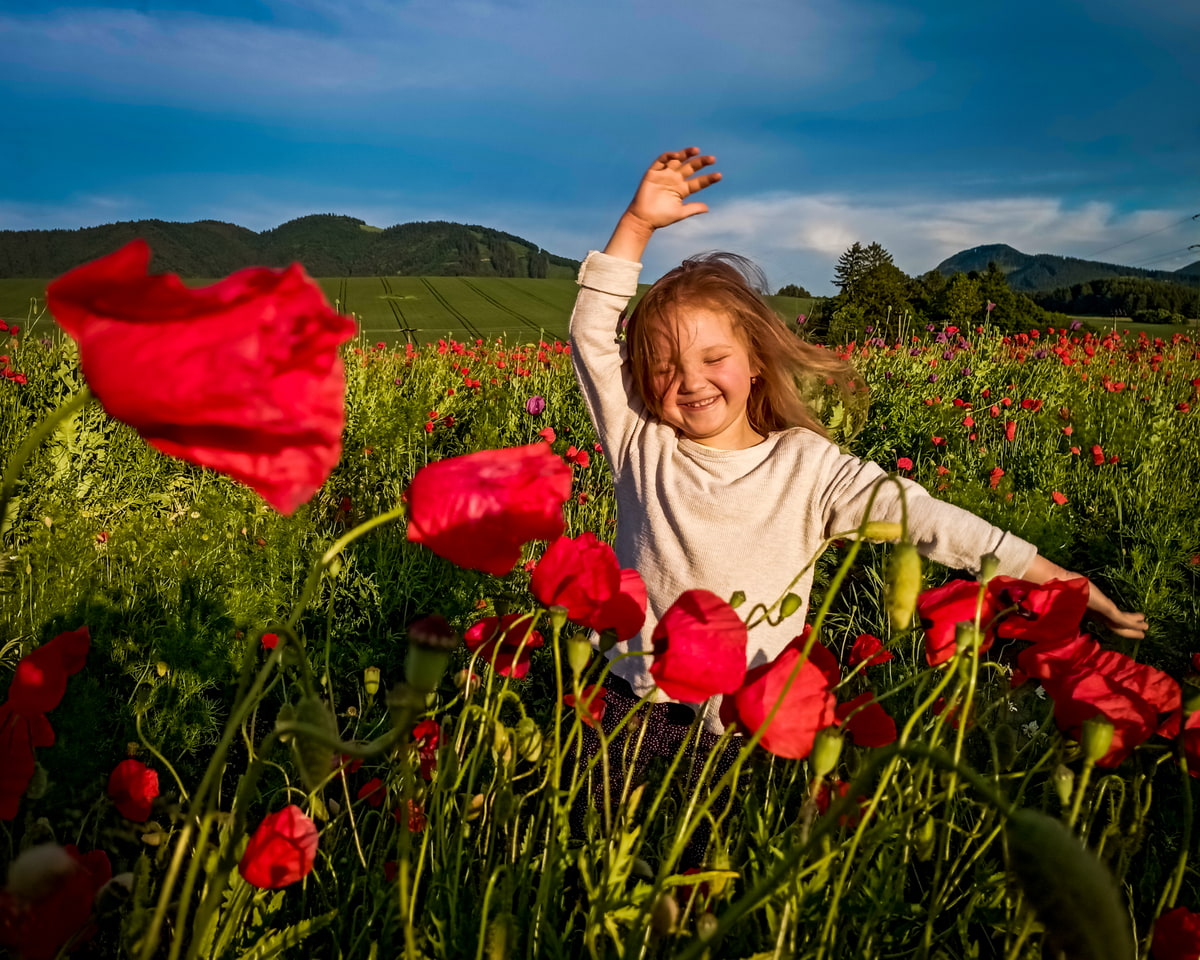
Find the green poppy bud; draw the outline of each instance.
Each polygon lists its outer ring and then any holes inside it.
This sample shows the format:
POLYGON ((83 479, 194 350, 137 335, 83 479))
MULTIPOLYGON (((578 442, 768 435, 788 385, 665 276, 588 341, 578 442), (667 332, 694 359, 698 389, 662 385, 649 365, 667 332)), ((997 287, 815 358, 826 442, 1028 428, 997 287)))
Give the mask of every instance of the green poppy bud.
POLYGON ((915 831, 913 847, 917 859, 924 862, 932 858, 936 841, 936 825, 933 817, 927 815, 922 818, 915 831))
POLYGON ((885 594, 885 603, 893 630, 907 630, 910 626, 922 585, 921 559, 916 547, 910 543, 899 543, 892 551, 885 594))
POLYGON ((1005 829, 1010 865, 1027 899, 1047 932, 1049 944, 1055 954, 1097 960, 1124 960, 1137 955, 1130 928, 1129 912, 1119 888, 1101 861, 1059 820, 1038 811, 1023 809, 1009 817, 1005 829))
POLYGON ((1074 786, 1074 772, 1067 766, 1060 764, 1055 768, 1051 778, 1060 803, 1065 808, 1069 806, 1074 786))
POLYGON ((832 727, 827 727, 817 733, 810 757, 810 765, 814 778, 822 779, 835 770, 839 762, 844 740, 842 734, 832 727))
POLYGON ((378 691, 381 677, 381 671, 379 667, 375 666, 369 666, 364 669, 364 687, 368 696, 374 697, 378 691))
POLYGON ((718 920, 712 913, 706 912, 698 917, 696 923, 696 933, 698 938, 703 942, 710 940, 714 937, 717 931, 719 924, 718 920))
POLYGON ((746 596, 745 592, 741 590, 736 590, 731 596, 728 602, 731 608, 736 609, 742 605, 746 601, 746 596))
MULTIPOLYGON (((328 777, 333 765, 333 747, 323 738, 318 738, 300 733, 295 738, 295 751, 303 782, 310 791, 316 790, 328 777)), ((334 719, 327 706, 319 697, 313 695, 302 698, 296 706, 296 721, 316 728, 326 735, 327 739, 336 740, 338 735, 334 719)))
POLYGON ((563 606, 556 604, 550 606, 548 610, 549 618, 552 627, 555 633, 559 632, 567 622, 567 609, 563 606))
POLYGON ((979 581, 985 584, 997 574, 999 566, 999 558, 995 555, 990 553, 981 556, 979 581))
POLYGON ((518 755, 524 760, 530 763, 537 763, 542 756, 543 746, 543 736, 535 721, 529 716, 522 718, 518 723, 515 730, 516 747, 518 755))
POLYGON ((451 651, 457 646, 459 638, 445 619, 439 615, 431 615, 415 621, 408 626, 408 650, 405 667, 407 680, 410 685, 423 693, 431 693, 436 689, 449 662, 451 651))
MULTIPOLYGON (((276 726, 293 723, 296 719, 296 711, 294 706, 290 703, 286 703, 279 708, 276 720, 276 726)), ((287 743, 292 740, 292 733, 281 733, 279 737, 280 742, 287 743)))
POLYGON ((974 621, 963 621, 956 624, 955 631, 957 654, 977 652, 982 642, 982 636, 976 628, 974 621))
POLYGON ((568 639, 566 646, 568 660, 573 676, 578 678, 586 671, 592 654, 592 646, 586 634, 578 632, 568 639))
POLYGON ((670 934, 675 929, 679 916, 679 905, 674 895, 670 891, 664 890, 659 895, 652 906, 650 918, 651 928, 656 935, 663 936, 670 934))
POLYGON ((1112 723, 1102 716, 1097 716, 1083 722, 1082 727, 1081 741, 1085 758, 1090 762, 1095 763, 1106 755, 1111 747, 1114 736, 1114 727, 1112 723))
POLYGON ((617 644, 618 640, 616 632, 611 629, 605 629, 600 635, 598 643, 598 647, 601 653, 606 653, 610 650, 617 644))
POLYGON ((870 521, 863 526, 861 535, 864 540, 879 542, 890 542, 899 541, 903 535, 903 528, 901 523, 881 521, 870 521))
POLYGON ((781 618, 786 618, 791 616, 799 610, 803 605, 803 599, 794 593, 788 593, 783 599, 780 606, 780 612, 781 618))

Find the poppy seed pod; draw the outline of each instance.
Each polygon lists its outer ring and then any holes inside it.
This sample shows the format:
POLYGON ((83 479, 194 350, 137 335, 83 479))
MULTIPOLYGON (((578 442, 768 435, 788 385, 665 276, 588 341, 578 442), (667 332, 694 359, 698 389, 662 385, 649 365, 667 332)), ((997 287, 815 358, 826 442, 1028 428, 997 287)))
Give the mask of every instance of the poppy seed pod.
POLYGON ((583 632, 579 632, 569 638, 566 645, 568 661, 574 677, 578 678, 585 672, 590 661, 592 649, 591 643, 583 632))
POLYGON ((552 627, 556 633, 561 630, 567 621, 567 608, 559 604, 555 604, 550 606, 548 610, 549 618, 552 627))
POLYGON ((431 693, 436 689, 449 662, 451 651, 457 646, 458 637, 444 617, 435 614, 418 619, 408 626, 408 651, 405 664, 406 680, 415 689, 423 693, 431 693))
POLYGON ((916 547, 909 542, 895 545, 889 566, 885 597, 887 611, 893 629, 899 631, 907 630, 910 626, 922 585, 921 559, 916 547))

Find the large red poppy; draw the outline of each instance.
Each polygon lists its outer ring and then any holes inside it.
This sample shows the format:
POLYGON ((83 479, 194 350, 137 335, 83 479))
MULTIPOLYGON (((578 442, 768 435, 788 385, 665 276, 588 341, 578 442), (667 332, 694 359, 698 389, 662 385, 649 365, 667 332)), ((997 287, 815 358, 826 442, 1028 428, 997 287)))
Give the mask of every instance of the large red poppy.
POLYGON ((1075 664, 1085 662, 1097 654, 1100 649, 1099 643, 1088 634, 1077 629, 1072 633, 1067 633, 1055 640, 1040 640, 1022 650, 1017 657, 1018 667, 1025 676, 1045 680, 1069 671, 1075 664))
POLYGON ((318 832, 314 823, 295 805, 289 805, 264 819, 250 840, 238 866, 239 873, 248 883, 263 889, 278 889, 303 879, 312 870, 318 845, 318 832))
POLYGON ((1196 960, 1200 955, 1200 913, 1194 912, 1180 905, 1159 917, 1155 922, 1151 953, 1152 960, 1196 960))
POLYGON ((470 627, 464 635, 464 642, 469 649, 483 660, 493 665, 499 674, 520 679, 528 673, 532 650, 543 645, 543 637, 538 631, 529 629, 532 624, 532 614, 517 613, 496 617, 487 617, 470 627))
MULTIPOLYGON (((965 621, 974 622, 981 588, 977 582, 958 579, 924 592, 918 597, 917 611, 925 631, 927 664, 934 666, 952 659, 956 651, 957 624, 965 621)), ((994 630, 987 628, 996 612, 991 594, 984 592, 981 619, 984 635, 979 652, 989 649, 994 639, 994 630)))
POLYGON ((1083 577, 1066 580, 1052 579, 1039 584, 1005 576, 995 576, 988 581, 987 593, 996 612, 1015 606, 1018 610, 1003 617, 996 627, 997 636, 1034 641, 1058 642, 1075 635, 1086 612, 1090 588, 1089 581, 1083 577))
POLYGON ((558 605, 566 608, 569 619, 600 632, 611 629, 621 641, 636 635, 644 624, 647 599, 645 584, 635 569, 620 569, 612 548, 589 531, 576 538, 560 537, 549 546, 533 572, 531 587, 535 597, 545 606, 558 605))
POLYGON ((618 591, 605 602, 597 613, 585 624, 600 632, 612 630, 620 641, 626 640, 636 635, 644 626, 647 604, 647 589, 641 576, 635 569, 621 569, 618 591))
POLYGON ((518 447, 484 451, 430 463, 416 473, 406 494, 409 507, 408 539, 423 545, 461 567, 480 570, 499 576, 507 573, 519 562, 521 545, 533 539, 552 539, 561 535, 565 526, 561 507, 570 495, 572 476, 570 467, 552 452, 548 442, 518 447))
POLYGON ((81 367, 89 386, 110 415, 129 424, 151 445, 172 456, 218 470, 251 487, 279 512, 290 513, 314 495, 338 461, 344 418, 345 380, 337 346, 355 333, 355 322, 332 311, 320 289, 297 263, 283 270, 248 267, 206 288, 188 289, 175 274, 148 275, 151 252, 144 240, 135 240, 116 252, 72 270, 47 286, 47 305, 57 321, 79 344, 81 367))
POLYGON ((138 822, 144 822, 148 819, 153 801, 159 794, 158 773, 136 759, 130 758, 120 762, 110 775, 107 791, 121 815, 127 819, 138 822))
POLYGON ((1097 761, 1098 766, 1115 767, 1130 755, 1135 747, 1157 732, 1176 733, 1178 728, 1178 713, 1181 708, 1181 691, 1178 683, 1166 674, 1116 651, 1099 650, 1090 658, 1044 680, 1043 684, 1054 702, 1054 713, 1057 726, 1075 739, 1080 739, 1083 722, 1099 715, 1107 719, 1114 726, 1114 737, 1108 753, 1097 761))
POLYGON ((804 633, 794 639, 774 661, 748 671, 740 688, 722 701, 721 718, 726 724, 734 722, 749 736, 761 729, 776 703, 782 701, 759 743, 774 755, 792 759, 802 759, 810 753, 817 733, 835 722, 835 698, 832 691, 839 678, 839 669, 834 655, 819 643, 813 645, 806 660, 797 669, 811 628, 806 627, 804 633))
POLYGON ((664 613, 655 628, 652 638, 654 658, 649 670, 659 688, 670 697, 679 701, 699 703, 717 694, 731 693, 739 687, 746 673, 747 627, 726 600, 707 590, 687 590, 664 613))
MULTIPOLYGON (((20 714, 6 713, 0 706, 0 820, 12 820, 17 816, 21 799, 27 790, 36 768, 34 748, 38 744, 29 720, 20 714)), ((42 717, 45 729, 49 730, 49 723, 42 717)), ((53 730, 48 738, 53 742, 53 730)))
POLYGON ((90 645, 89 627, 84 626, 75 630, 62 633, 25 656, 18 663, 9 689, 5 708, 31 719, 38 715, 42 715, 59 706, 66 689, 67 678, 83 668, 90 645))
POLYGON ((96 932, 90 922, 95 895, 112 877, 111 863, 103 851, 97 850, 81 855, 73 844, 63 847, 73 866, 55 881, 48 891, 32 899, 0 889, 0 944, 10 948, 23 960, 53 960, 63 946, 74 938, 73 950, 84 943, 96 932))
POLYGON ((845 729, 846 733, 857 746, 866 747, 877 747, 889 745, 897 740, 897 729, 893 719, 876 700, 873 692, 867 691, 835 708, 835 716, 837 723, 845 729))

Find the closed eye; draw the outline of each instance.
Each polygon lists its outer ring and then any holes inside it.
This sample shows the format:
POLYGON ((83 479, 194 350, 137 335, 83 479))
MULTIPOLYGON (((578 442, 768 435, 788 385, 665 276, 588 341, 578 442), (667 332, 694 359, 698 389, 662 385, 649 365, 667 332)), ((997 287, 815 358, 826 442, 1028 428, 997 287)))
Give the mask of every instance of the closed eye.
POLYGON ((710 358, 704 361, 709 364, 713 364, 723 362, 727 357, 723 355, 722 357, 710 358))

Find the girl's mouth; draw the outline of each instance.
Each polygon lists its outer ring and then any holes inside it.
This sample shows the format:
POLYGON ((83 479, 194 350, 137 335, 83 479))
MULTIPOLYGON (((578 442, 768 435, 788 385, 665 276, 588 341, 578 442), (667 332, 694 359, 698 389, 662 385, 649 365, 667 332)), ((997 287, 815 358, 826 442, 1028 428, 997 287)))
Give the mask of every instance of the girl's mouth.
POLYGON ((715 403, 718 398, 714 396, 703 400, 678 404, 678 406, 688 409, 695 410, 704 409, 715 403))

